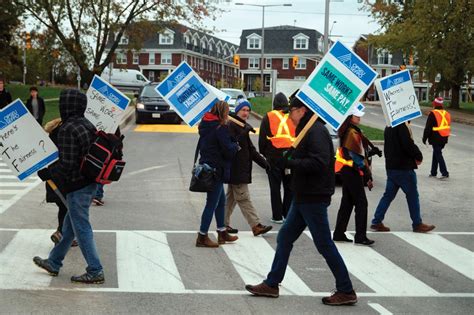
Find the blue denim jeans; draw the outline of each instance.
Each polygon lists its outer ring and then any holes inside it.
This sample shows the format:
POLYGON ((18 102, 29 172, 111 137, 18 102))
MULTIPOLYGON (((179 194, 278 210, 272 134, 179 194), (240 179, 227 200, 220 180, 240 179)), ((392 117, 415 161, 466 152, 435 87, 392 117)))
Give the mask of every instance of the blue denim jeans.
POLYGON ((97 199, 102 200, 104 196, 104 185, 102 184, 97 184, 97 190, 94 197, 97 199))
POLYGON ((217 228, 225 228, 224 218, 225 214, 225 197, 224 186, 222 181, 217 181, 214 190, 210 192, 207 192, 207 198, 205 207, 204 207, 201 219, 200 232, 201 234, 205 234, 208 232, 212 219, 213 215, 215 215, 217 226, 217 228))
POLYGON ((94 276, 100 273, 103 269, 98 254, 95 242, 93 238, 93 233, 91 225, 89 221, 89 207, 97 189, 97 184, 94 183, 76 191, 71 192, 67 194, 68 211, 65 217, 62 230, 62 237, 60 241, 52 250, 49 255, 48 260, 53 268, 58 271, 63 265, 62 263, 71 246, 72 242, 76 238, 82 253, 87 263, 86 271, 90 274, 94 276))
POLYGON ((444 145, 432 145, 433 149, 432 163, 431 168, 431 175, 436 176, 437 174, 438 164, 439 166, 440 172, 442 176, 449 176, 444 158, 442 154, 442 150, 444 147, 444 145))
POLYGON ((417 178, 414 170, 386 170, 387 175, 387 179, 385 191, 375 211, 374 217, 371 224, 379 224, 384 220, 385 214, 400 188, 405 193, 410 215, 412 222, 412 228, 422 223, 420 208, 419 197, 417 186, 417 178))
POLYGON ((286 219, 277 236, 277 247, 271 269, 264 282, 271 287, 277 287, 283 280, 288 263, 289 257, 294 243, 308 226, 315 245, 318 251, 325 259, 336 280, 336 291, 349 292, 353 290, 352 284, 345 264, 332 239, 328 220, 327 211, 329 203, 319 203, 297 204, 293 201, 286 219))

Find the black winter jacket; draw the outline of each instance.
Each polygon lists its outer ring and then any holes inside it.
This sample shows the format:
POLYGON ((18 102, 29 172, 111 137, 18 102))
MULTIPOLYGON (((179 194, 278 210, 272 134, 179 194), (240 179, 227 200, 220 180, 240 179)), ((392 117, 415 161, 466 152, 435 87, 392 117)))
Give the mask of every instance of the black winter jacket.
POLYGON ((2 109, 12 102, 12 97, 10 93, 5 89, 2 91, 0 91, 0 109, 2 109))
MULTIPOLYGON (((287 167, 291 168, 292 176, 292 189, 296 203, 330 202, 335 189, 335 175, 334 171, 335 153, 332 141, 329 132, 321 119, 318 119, 310 129, 293 153, 292 158, 287 162, 287 167)), ((299 134, 313 114, 312 112, 307 112, 296 128, 296 135, 299 134)))
MULTIPOLYGON (((46 111, 44 99, 38 96, 37 98, 38 104, 38 114, 39 118, 37 120, 40 125, 42 125, 43 119, 44 116, 46 111)), ((32 98, 31 96, 27 101, 26 104, 26 106, 29 112, 33 115, 32 98)))
MULTIPOLYGON (((241 149, 237 152, 232 161, 232 163, 229 184, 249 184, 252 180, 252 162, 254 161, 263 168, 265 168, 266 162, 264 157, 258 153, 249 136, 249 131, 245 131, 242 127, 230 121, 229 126, 230 135, 237 140, 241 149)), ((245 121, 236 116, 234 118, 244 123, 245 121)))
MULTIPOLYGON (((448 140, 448 137, 442 137, 437 131, 433 131, 432 128, 437 126, 438 125, 436 119, 436 118, 433 112, 431 112, 428 116, 423 135, 422 142, 425 143, 427 139, 430 145, 437 145, 441 146, 447 144, 448 140)), ((440 107, 435 107, 435 109, 441 110, 444 108, 440 107)))
POLYGON ((421 161, 423 160, 423 156, 421 152, 414 142, 409 129, 405 124, 401 124, 395 127, 386 127, 384 133, 384 152, 386 165, 386 169, 403 170, 417 169, 416 160, 421 161))

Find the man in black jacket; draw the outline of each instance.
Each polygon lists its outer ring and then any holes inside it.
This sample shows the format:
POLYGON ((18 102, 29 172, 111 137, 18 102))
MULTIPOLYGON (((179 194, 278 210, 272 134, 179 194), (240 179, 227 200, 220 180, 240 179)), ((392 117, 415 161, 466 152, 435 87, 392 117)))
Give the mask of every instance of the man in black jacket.
MULTIPOLYGON (((277 237, 277 247, 271 270, 264 281, 257 285, 246 285, 246 289, 256 296, 279 297, 279 285, 283 279, 293 245, 307 226, 318 251, 322 254, 335 278, 337 291, 332 295, 322 299, 323 303, 329 305, 349 305, 357 303, 357 296, 353 289, 346 266, 332 239, 328 219, 327 212, 335 187, 334 160, 335 153, 330 135, 323 122, 319 118, 309 130, 298 146, 291 155, 287 154, 280 161, 281 166, 292 169, 292 188, 294 196, 287 219, 280 230, 277 237)), ((296 135, 300 133, 313 114, 298 98, 292 100, 290 117, 296 126, 296 135)))
POLYGON ((2 109, 12 102, 12 97, 10 93, 5 89, 5 78, 4 80, 1 76, 0 78, 0 109, 2 109))
POLYGON ((30 92, 30 98, 26 101, 26 106, 28 110, 34 117, 40 125, 42 125, 44 116, 46 111, 45 104, 43 98, 39 97, 37 87, 33 86, 29 88, 30 92))
POLYGON ((385 216, 385 214, 400 188, 405 193, 412 222, 412 228, 414 232, 425 233, 435 229, 434 225, 423 224, 421 216, 419 198, 417 187, 417 179, 415 171, 422 162, 423 157, 421 152, 414 142, 409 124, 408 122, 394 127, 386 127, 384 133, 384 151, 386 166, 387 179, 385 191, 375 211, 372 221, 371 230, 378 232, 387 232, 391 230, 382 223, 385 216))
POLYGON ((76 237, 83 255, 88 265, 85 274, 71 277, 71 282, 90 283, 104 283, 104 276, 103 269, 98 255, 91 225, 89 221, 89 207, 97 188, 97 184, 86 178, 80 172, 81 159, 86 155, 95 137, 95 127, 83 116, 87 105, 87 96, 74 88, 61 91, 59 103, 60 116, 63 122, 58 133, 58 140, 59 160, 52 167, 38 171, 38 176, 44 181, 51 179, 63 183, 63 189, 67 194, 66 196, 68 211, 64 219, 61 240, 50 252, 48 259, 42 259, 36 256, 33 260, 36 265, 45 270, 52 276, 57 276, 67 253, 75 237, 76 237))
POLYGON ((269 170, 270 166, 264 157, 258 153, 249 136, 249 131, 253 128, 245 122, 249 117, 251 109, 251 104, 246 100, 240 100, 235 109, 235 114, 234 118, 245 124, 244 128, 233 122, 229 122, 229 131, 231 136, 235 137, 241 148, 233 158, 231 168, 230 179, 226 195, 226 199, 225 220, 226 228, 229 233, 236 233, 239 231, 230 226, 230 218, 235 207, 238 204, 244 216, 251 228, 254 236, 265 234, 272 229, 272 226, 266 226, 262 224, 256 210, 251 201, 248 185, 251 181, 253 160, 263 168, 269 170))

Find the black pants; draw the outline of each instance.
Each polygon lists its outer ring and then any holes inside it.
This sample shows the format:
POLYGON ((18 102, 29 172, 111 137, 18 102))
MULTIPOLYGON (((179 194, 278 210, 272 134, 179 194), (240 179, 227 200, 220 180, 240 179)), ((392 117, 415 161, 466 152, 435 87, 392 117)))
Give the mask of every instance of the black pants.
POLYGON ((57 230, 61 232, 62 230, 63 222, 68 210, 66 206, 60 201, 55 203, 58 207, 58 226, 57 230))
POLYGON ((344 236, 353 208, 355 207, 355 219, 356 229, 355 240, 363 240, 366 238, 367 220, 367 212, 368 204, 365 192, 363 176, 362 176, 353 168, 352 168, 346 166, 341 169, 342 189, 342 197, 340 206, 337 217, 336 225, 334 233, 334 238, 340 238, 344 236))
POLYGON ((271 170, 267 172, 270 187, 271 199, 272 215, 272 219, 277 220, 281 220, 287 216, 291 204, 292 198, 292 194, 290 189, 291 175, 285 175, 284 169, 278 168, 270 159, 271 170), (283 201, 281 195, 281 188, 282 182, 284 190, 283 201))

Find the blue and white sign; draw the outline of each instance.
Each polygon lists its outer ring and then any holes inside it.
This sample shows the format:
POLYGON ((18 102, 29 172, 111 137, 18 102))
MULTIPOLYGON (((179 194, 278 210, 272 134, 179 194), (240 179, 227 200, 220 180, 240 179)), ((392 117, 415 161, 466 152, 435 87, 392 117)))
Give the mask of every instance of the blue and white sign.
POLYGON ((318 65, 300 89, 296 96, 320 117, 333 127, 336 131, 351 112, 353 107, 359 104, 359 100, 375 80, 378 73, 368 66, 361 58, 340 42, 338 40, 331 48, 318 65))
POLYGON ((407 121, 412 120, 422 115, 411 78, 409 70, 404 70, 383 78, 376 80, 375 85, 381 101, 383 110, 387 125, 388 126, 394 127, 407 121))
POLYGON ((213 86, 207 83, 205 83, 206 85, 210 90, 210 91, 214 93, 220 101, 223 101, 228 102, 231 98, 229 95, 213 86))
POLYGON ((87 95, 88 100, 87 108, 84 116, 99 130, 101 130, 107 133, 115 133, 117 128, 124 113, 130 102, 130 99, 114 87, 100 77, 95 75, 86 95, 87 95))
POLYGON ((17 99, 6 107, 0 110, 0 158, 20 180, 24 180, 32 174, 56 161, 59 157, 57 148, 48 135, 29 112, 21 101, 17 99))
POLYGON ((177 68, 156 87, 156 90, 175 111, 188 125, 193 126, 197 124, 205 113, 209 111, 212 107, 219 99, 217 95, 213 91, 184 60, 177 68))

